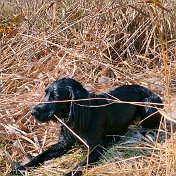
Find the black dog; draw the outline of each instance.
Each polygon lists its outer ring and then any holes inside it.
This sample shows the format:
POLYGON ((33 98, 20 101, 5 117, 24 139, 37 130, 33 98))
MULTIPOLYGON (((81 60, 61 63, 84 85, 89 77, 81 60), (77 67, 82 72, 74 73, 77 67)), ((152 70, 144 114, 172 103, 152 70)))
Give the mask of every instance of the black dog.
MULTIPOLYGON (((113 90, 108 93, 98 94, 91 94, 78 82, 68 77, 52 82, 46 90, 46 94, 44 98, 44 102, 36 106, 31 110, 31 114, 39 121, 44 122, 51 120, 57 121, 55 115, 61 118, 67 125, 70 128, 87 143, 92 151, 89 156, 89 163, 96 162, 103 152, 103 148, 107 147, 112 141, 112 135, 120 135, 124 133, 132 121, 133 121, 138 117, 143 120, 142 125, 145 128, 158 128, 161 116, 157 109, 158 108, 162 108, 162 100, 155 94, 143 87, 138 85, 124 85, 113 90), (144 106, 135 105, 134 102, 143 103, 144 106), (73 100, 71 101, 64 101, 62 100, 73 100)), ((76 141, 80 141, 63 125, 62 125, 58 143, 52 146, 47 150, 35 157, 28 163, 18 168, 19 170, 28 167, 34 167, 38 166, 47 160, 58 157, 67 152, 76 141)), ((83 175, 80 167, 86 165, 86 159, 73 169, 75 170, 65 175, 83 175)))

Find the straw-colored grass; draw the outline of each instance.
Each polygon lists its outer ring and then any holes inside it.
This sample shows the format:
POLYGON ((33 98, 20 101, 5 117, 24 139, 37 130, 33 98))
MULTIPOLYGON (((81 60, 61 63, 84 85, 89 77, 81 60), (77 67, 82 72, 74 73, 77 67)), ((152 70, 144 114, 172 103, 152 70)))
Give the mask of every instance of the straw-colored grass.
MULTIPOLYGON (((51 1, 47 0, 26 0, 22 1, 12 0, 1 0, 0 5, 0 106, 0 175, 7 175, 11 170, 15 161, 26 162, 29 155, 36 155, 57 141, 60 125, 51 122, 50 125, 42 124, 37 123, 30 114, 30 108, 35 104, 41 101, 45 88, 52 80, 64 77, 73 77, 82 83, 85 87, 91 91, 99 92, 106 91, 116 86, 123 84, 140 84, 159 94, 164 100, 166 113, 162 112, 166 119, 176 117, 175 99, 176 85, 176 9, 176 2, 172 0, 159 1, 155 0, 145 1, 132 1, 94 0, 90 1, 76 0, 51 1)), ((130 139, 125 141, 125 146, 121 141, 108 150, 97 165, 88 170, 87 175, 133 175, 138 176, 142 175, 159 176, 172 175, 176 174, 176 156, 174 130, 174 126, 167 130, 164 123, 161 126, 166 134, 160 142, 150 141, 154 138, 144 139, 140 138, 138 142, 130 139)), ((82 150, 76 148, 69 154, 51 161, 31 172, 26 172, 25 175, 61 175, 85 157, 87 153, 86 148, 82 150)))

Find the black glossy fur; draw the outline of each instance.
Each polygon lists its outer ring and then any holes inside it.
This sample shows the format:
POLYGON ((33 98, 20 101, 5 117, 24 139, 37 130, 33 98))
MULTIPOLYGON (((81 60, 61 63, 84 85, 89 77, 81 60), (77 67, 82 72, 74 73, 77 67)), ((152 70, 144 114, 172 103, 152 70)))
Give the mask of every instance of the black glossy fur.
MULTIPOLYGON (((99 94, 91 94, 78 82, 68 77, 52 82, 46 90, 46 94, 43 101, 52 103, 42 103, 37 105, 31 110, 31 114, 39 121, 44 122, 51 120, 57 121, 54 115, 59 117, 77 134, 86 141, 92 151, 89 156, 89 163, 96 162, 103 152, 103 148, 108 146, 112 141, 112 137, 107 137, 107 135, 119 135, 123 134, 131 123, 133 121, 138 117, 142 120, 151 115, 151 117, 144 121, 141 125, 145 128, 158 128, 161 116, 153 104, 149 103, 157 103, 162 104, 160 97, 141 86, 137 85, 125 85, 117 88, 107 93, 99 94), (151 107, 133 105, 125 102, 143 102, 151 107), (63 102, 51 102, 60 100, 58 101, 67 100, 79 100, 81 101, 63 102), (82 101, 79 99, 87 99, 89 98, 100 98, 96 100, 82 101), (109 99, 125 101, 120 103, 114 103, 109 99), (107 106, 100 106, 105 105, 107 106)), ((75 142, 79 141, 66 127, 62 125, 58 143, 52 146, 47 150, 32 159, 30 162, 23 166, 19 167, 19 169, 23 169, 27 167, 34 167, 38 166, 47 160, 61 156, 68 151, 75 142)), ((70 176, 73 174, 78 176, 83 174, 80 167, 86 165, 86 159, 76 166, 72 172, 65 175, 70 176)), ((158 108, 162 108, 162 105, 157 105, 158 108)))

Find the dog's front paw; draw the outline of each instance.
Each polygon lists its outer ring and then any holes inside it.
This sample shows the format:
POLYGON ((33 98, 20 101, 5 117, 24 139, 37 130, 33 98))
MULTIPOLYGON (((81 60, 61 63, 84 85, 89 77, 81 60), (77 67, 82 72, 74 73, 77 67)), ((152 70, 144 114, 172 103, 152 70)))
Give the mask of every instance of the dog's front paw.
POLYGON ((22 164, 21 166, 17 166, 16 169, 17 170, 21 171, 25 171, 26 169, 22 164))
POLYGON ((27 169, 22 165, 20 166, 21 165, 16 165, 14 169, 11 171, 10 175, 13 176, 20 176, 24 175, 23 172, 24 171, 27 169))
POLYGON ((82 171, 72 171, 64 175, 67 176, 82 176, 83 172, 82 174, 82 171))

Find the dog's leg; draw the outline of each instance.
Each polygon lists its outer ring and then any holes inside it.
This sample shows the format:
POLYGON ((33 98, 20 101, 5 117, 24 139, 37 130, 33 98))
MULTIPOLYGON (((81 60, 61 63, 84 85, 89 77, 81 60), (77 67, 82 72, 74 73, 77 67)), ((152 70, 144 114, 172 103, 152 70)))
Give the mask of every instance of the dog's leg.
MULTIPOLYGON (((99 146, 102 145, 102 142, 99 142, 99 144, 101 145, 95 145, 93 142, 93 138, 91 142, 86 142, 88 143, 91 150, 92 150, 89 155, 88 160, 88 164, 90 164, 98 161, 99 158, 104 151, 104 147, 103 146, 99 146)), ((74 169, 70 172, 65 175, 67 176, 80 176, 84 173, 81 171, 81 167, 84 166, 86 166, 87 162, 87 158, 86 156, 85 160, 84 160, 80 163, 74 167, 74 169)))
POLYGON ((74 143, 75 141, 75 139, 69 131, 63 126, 62 125, 60 136, 58 143, 53 145, 48 149, 32 159, 31 161, 23 166, 20 166, 16 169, 19 170, 23 170, 27 167, 36 167, 43 163, 44 163, 44 161, 50 160, 50 159, 58 157, 62 155, 68 151, 74 143))

